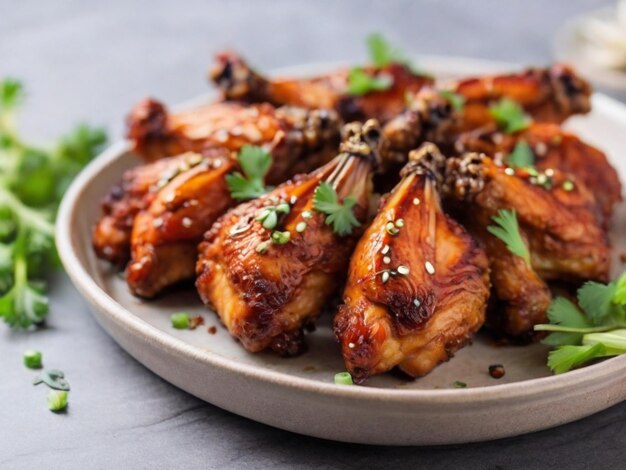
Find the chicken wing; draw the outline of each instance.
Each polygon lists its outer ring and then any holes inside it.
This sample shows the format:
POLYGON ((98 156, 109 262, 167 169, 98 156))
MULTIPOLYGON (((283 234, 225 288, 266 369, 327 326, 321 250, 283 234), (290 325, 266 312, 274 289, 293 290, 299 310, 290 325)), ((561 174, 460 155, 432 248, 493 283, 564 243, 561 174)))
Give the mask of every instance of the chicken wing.
POLYGON ((128 136, 134 146, 134 152, 149 161, 190 151, 198 152, 205 148, 215 146, 237 151, 245 144, 261 146, 270 151, 277 162, 268 177, 268 181, 272 184, 283 182, 295 172, 308 171, 326 162, 333 157, 317 151, 332 142, 336 148, 339 138, 339 120, 336 112, 319 109, 311 110, 288 106, 276 108, 266 103, 247 105, 231 102, 213 103, 176 113, 169 113, 163 104, 150 98, 139 103, 132 111, 128 118, 128 136), (300 163, 300 168, 294 168, 294 161, 300 163))
POLYGON ((354 124, 346 126, 347 134, 340 148, 340 154, 328 164, 310 174, 297 177, 266 195, 237 207, 221 217, 208 233, 200 247, 196 285, 203 301, 213 308, 230 332, 248 351, 256 352, 269 348, 282 355, 293 355, 304 351, 303 328, 313 322, 329 297, 336 289, 360 230, 355 228, 344 236, 339 235, 331 219, 314 205, 314 196, 323 181, 333 187, 340 202, 351 195, 355 203, 351 213, 361 225, 365 220, 372 191, 371 176, 377 154, 380 130, 375 122, 369 121, 363 125, 354 124))
POLYGON ((369 67, 362 68, 364 73, 373 77, 383 76, 392 81, 390 87, 385 90, 370 92, 362 95, 350 94, 348 87, 350 70, 342 69, 321 76, 300 79, 292 78, 269 79, 253 71, 243 59, 234 53, 225 52, 217 55, 215 64, 210 74, 211 78, 223 92, 224 96, 230 100, 243 100, 253 102, 268 102, 278 105, 293 105, 308 108, 336 109, 345 121, 375 118, 382 122, 386 122, 402 111, 405 107, 406 94, 414 93, 427 84, 433 84, 432 78, 414 72, 405 64, 392 64, 380 69, 369 67))
POLYGON ((490 259, 491 279, 495 296, 503 305, 494 324, 507 334, 513 336, 523 336, 531 334, 533 325, 546 321, 546 311, 550 301, 550 293, 544 281, 556 279, 578 282, 589 280, 607 281, 609 271, 609 242, 596 209, 594 197, 582 182, 571 184, 571 175, 550 169, 542 173, 529 169, 514 169, 496 165, 491 159, 479 154, 467 154, 461 158, 451 158, 446 162, 445 193, 464 202, 461 210, 462 220, 474 236, 482 242, 490 259), (529 252, 530 263, 511 253, 502 241, 487 231, 488 226, 495 225, 493 218, 501 209, 514 210, 519 224, 519 232, 529 252))
POLYGON ((335 333, 341 344, 346 367, 356 381, 361 382, 369 376, 387 371, 396 366, 412 376, 423 376, 470 341, 472 335, 483 325, 489 293, 488 262, 485 253, 460 225, 443 212, 435 175, 421 163, 422 159, 445 159, 434 145, 426 144, 411 154, 411 162, 403 169, 401 182, 382 203, 377 215, 359 242, 351 259, 347 284, 334 324, 335 333))
POLYGON ((456 147, 458 151, 483 152, 488 155, 493 155, 496 161, 503 162, 521 140, 530 146, 535 158, 535 167, 541 171, 556 169, 573 175, 573 181, 581 181, 593 194, 597 202, 597 206, 603 217, 606 225, 609 221, 614 207, 622 198, 622 188, 617 172, 608 161, 606 155, 596 148, 584 142, 575 135, 565 131, 558 125, 546 123, 534 123, 524 130, 514 134, 503 134, 490 126, 462 134, 458 137, 456 147))

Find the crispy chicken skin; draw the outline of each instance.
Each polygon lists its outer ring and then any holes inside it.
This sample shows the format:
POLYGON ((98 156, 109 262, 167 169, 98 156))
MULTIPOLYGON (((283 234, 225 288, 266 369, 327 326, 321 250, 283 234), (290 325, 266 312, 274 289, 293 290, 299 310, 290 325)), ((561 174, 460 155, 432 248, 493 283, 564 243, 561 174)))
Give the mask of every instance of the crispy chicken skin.
POLYGON ((332 185, 341 201, 348 196, 355 197, 354 215, 361 223, 365 222, 372 190, 371 178, 380 131, 375 122, 369 121, 364 125, 346 125, 347 134, 340 148, 341 153, 331 162, 310 174, 297 177, 264 196, 236 207, 223 216, 205 236, 205 240, 200 246, 196 286, 203 301, 214 309, 231 334, 249 351, 258 352, 269 348, 282 355, 296 355, 304 350, 303 328, 315 321, 320 310, 337 287, 360 231, 356 229, 346 236, 338 236, 325 221, 325 215, 314 210, 314 192, 322 181, 332 185), (263 227, 259 217, 283 204, 289 204, 289 212, 280 212, 274 231, 263 227), (270 237, 277 232, 289 232, 289 239, 284 243, 271 242, 270 237))
POLYGON ((164 105, 153 99, 146 99, 135 106, 128 118, 128 138, 133 142, 134 152, 149 161, 190 151, 198 152, 207 147, 222 147, 236 152, 245 144, 261 146, 271 152, 277 162, 267 179, 272 185, 282 182, 296 172, 308 171, 328 161, 333 155, 317 152, 331 143, 336 147, 339 139, 339 120, 336 112, 322 109, 311 110, 288 106, 276 108, 266 103, 248 105, 231 102, 221 102, 208 104, 178 113, 169 113, 164 105), (293 161, 300 160, 300 167, 294 170, 293 161))
POLYGON ((617 172, 609 162, 605 154, 596 148, 584 142, 575 135, 565 131, 558 125, 547 123, 534 123, 524 130, 514 134, 504 134, 489 126, 459 135, 456 146, 458 151, 467 151, 482 152, 488 155, 493 155, 496 161, 506 161, 506 157, 512 152, 518 142, 525 141, 531 148, 535 157, 535 165, 538 170, 557 169, 573 176, 573 181, 581 181, 593 194, 596 199, 598 208, 607 224, 610 220, 614 205, 622 199, 622 188, 617 172))
POLYGON ((131 238, 131 259, 126 269, 126 279, 131 292, 135 295, 148 298, 154 296, 166 287, 194 277, 197 247, 204 234, 218 217, 236 202, 231 198, 225 176, 236 169, 236 164, 226 149, 213 149, 214 155, 175 177, 157 193, 147 208, 137 214, 133 224, 131 238))
POLYGON ((376 217, 360 240, 351 259, 347 284, 334 323, 334 331, 341 344, 345 366, 357 382, 399 366, 404 372, 416 377, 425 375, 470 341, 472 335, 483 325, 489 293, 488 262, 484 252, 462 226, 446 215, 442 209, 435 175, 418 161, 424 158, 444 158, 433 144, 427 144, 411 154, 412 161, 403 169, 401 182, 383 201, 376 217))
POLYGON ((160 189, 178 174, 200 163, 204 157, 196 153, 189 152, 178 156, 167 158, 145 165, 138 166, 126 171, 123 175, 120 183, 112 188, 110 192, 101 201, 102 216, 94 228, 92 236, 92 243, 97 256, 119 266, 123 266, 128 261, 130 246, 130 236, 134 219, 138 212, 146 208, 154 198, 160 189))
POLYGON ((496 165, 491 159, 479 154, 467 154, 461 158, 451 158, 446 161, 445 192, 453 198, 464 201, 460 212, 465 215, 462 221, 485 248, 490 261, 491 277, 495 297, 502 305, 495 326, 510 336, 523 336, 531 333, 533 325, 546 321, 546 311, 550 301, 550 293, 544 281, 557 279, 575 282, 590 280, 607 281, 610 265, 608 239, 595 206, 594 196, 580 181, 570 190, 565 189, 562 183, 571 180, 571 175, 554 170, 535 176, 524 169, 515 170, 496 165), (521 234, 529 250, 531 262, 530 266, 521 258, 510 253, 502 241, 486 231, 486 227, 494 224, 492 217, 502 209, 515 210, 521 234))
POLYGON ((562 64, 556 64, 546 68, 530 68, 516 74, 487 76, 463 79, 447 87, 466 98, 463 113, 463 129, 473 129, 492 122, 493 119, 489 112, 489 105, 504 97, 517 101, 536 122, 560 123, 574 114, 584 114, 590 111, 591 86, 570 67, 562 64))
POLYGON ((215 63, 210 73, 210 77, 223 92, 226 99, 233 100, 243 100, 253 102, 269 102, 276 105, 293 105, 308 108, 336 109, 345 121, 375 118, 382 122, 390 120, 405 108, 406 93, 415 93, 425 85, 434 83, 431 77, 417 74, 404 64, 392 64, 380 69, 369 67, 362 69, 369 75, 385 75, 391 77, 393 84, 388 90, 371 92, 361 96, 355 96, 347 93, 349 69, 341 69, 322 76, 301 79, 289 78, 269 79, 252 70, 240 56, 230 52, 226 52, 217 55, 215 63))

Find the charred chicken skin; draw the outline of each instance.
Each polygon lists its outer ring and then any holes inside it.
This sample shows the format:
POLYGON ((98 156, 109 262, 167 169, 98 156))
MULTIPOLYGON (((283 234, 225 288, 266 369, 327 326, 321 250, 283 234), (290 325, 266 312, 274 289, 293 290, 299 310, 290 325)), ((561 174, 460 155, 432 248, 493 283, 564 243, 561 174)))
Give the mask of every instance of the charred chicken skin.
POLYGON ((404 110, 406 93, 415 93, 424 86, 433 83, 432 78, 415 73, 406 65, 397 63, 381 68, 366 67, 362 69, 363 73, 375 77, 384 77, 392 82, 387 90, 373 91, 359 96, 349 93, 349 80, 350 70, 342 69, 322 76, 301 79, 287 78, 268 79, 253 71, 243 59, 234 53, 225 52, 218 55, 210 77, 222 91, 227 100, 242 100, 252 102, 268 102, 278 106, 283 105, 293 105, 308 108, 318 108, 335 109, 345 121, 373 118, 386 122, 404 110))
POLYGON ((340 154, 328 164, 308 175, 299 176, 266 195, 236 207, 220 218, 208 233, 200 247, 196 285, 203 301, 214 309, 231 334, 249 351, 256 352, 269 348, 282 355, 296 355, 304 350, 303 328, 315 321, 320 310, 335 290, 360 232, 357 228, 343 236, 338 234, 323 213, 317 211, 314 202, 316 191, 323 183, 331 184, 339 200, 354 197, 353 215, 359 223, 364 224, 372 191, 371 176, 376 159, 380 130, 375 122, 369 121, 363 125, 346 125, 346 135, 340 147, 340 154))
POLYGON ((347 369, 358 382, 396 367, 415 377, 425 375, 440 363, 446 361, 459 349, 469 342, 473 334, 483 325, 489 293, 488 262, 484 252, 462 226, 446 215, 442 209, 436 176, 420 162, 424 159, 444 159, 437 148, 430 143, 411 153, 411 162, 403 169, 401 182, 382 202, 377 215, 360 240, 351 259, 347 283, 334 324, 334 331, 342 346, 342 352, 347 369))
POLYGON ((550 169, 543 173, 536 173, 527 169, 514 169, 496 165, 491 159, 479 154, 467 154, 461 158, 447 159, 444 189, 448 195, 464 203, 460 213, 465 214, 462 220, 471 232, 484 246, 490 261, 491 277, 495 297, 502 305, 492 325, 511 336, 528 336, 535 324, 545 322, 551 294, 544 281, 557 279, 575 282, 590 280, 607 281, 610 267, 608 238, 603 228, 593 195, 582 182, 578 182, 572 187, 564 183, 571 182, 571 175, 550 169), (519 224, 519 230, 530 255, 529 262, 510 252, 502 241, 487 231, 487 227, 495 224, 493 218, 501 209, 514 210, 519 224))

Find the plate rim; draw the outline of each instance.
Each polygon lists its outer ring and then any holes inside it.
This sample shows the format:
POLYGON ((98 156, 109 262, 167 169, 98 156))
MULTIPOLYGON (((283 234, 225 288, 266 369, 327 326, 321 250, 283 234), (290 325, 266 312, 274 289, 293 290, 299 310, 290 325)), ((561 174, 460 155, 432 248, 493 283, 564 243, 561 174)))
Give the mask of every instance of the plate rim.
MULTIPOLYGON (((130 151, 130 143, 125 139, 114 143, 91 162, 74 180, 68 189, 61 203, 56 222, 56 245, 63 265, 74 286, 105 316, 128 329, 131 334, 155 341, 159 346, 211 367, 238 374, 273 385, 313 393, 320 393, 330 397, 371 400, 378 399, 400 403, 410 403, 416 401, 435 404, 456 404, 469 402, 487 402, 499 399, 516 399, 527 400, 537 395, 574 386, 582 386, 619 373, 626 373, 626 355, 618 356, 567 373, 503 384, 456 389, 396 389, 377 387, 349 387, 302 377, 225 357, 215 352, 199 349, 153 326, 124 307, 102 289, 79 259, 72 229, 72 222, 76 216, 76 210, 81 194, 102 171, 130 151)), ((419 56, 420 64, 437 63, 439 69, 459 70, 458 64, 471 64, 477 74, 486 69, 504 69, 519 68, 519 64, 449 56, 419 56)), ((593 106, 601 108, 626 125, 626 105, 601 93, 593 93, 593 106)), ((288 74, 301 75, 330 68, 347 62, 320 62, 278 69, 271 75, 288 74)), ((216 94, 208 93, 186 101, 171 109, 184 109, 216 94)))

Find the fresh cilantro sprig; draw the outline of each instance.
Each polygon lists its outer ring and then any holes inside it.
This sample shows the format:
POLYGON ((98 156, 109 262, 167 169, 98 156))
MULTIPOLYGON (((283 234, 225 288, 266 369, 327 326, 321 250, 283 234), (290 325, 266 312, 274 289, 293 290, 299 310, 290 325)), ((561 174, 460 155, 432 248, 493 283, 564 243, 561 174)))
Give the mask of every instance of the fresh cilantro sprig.
POLYGON ((270 153, 261 147, 252 145, 244 145, 238 153, 238 161, 243 173, 237 172, 227 175, 226 179, 232 198, 239 200, 247 200, 256 198, 266 193, 265 178, 272 164, 272 158, 270 153))
POLYGON ((341 236, 349 235, 355 227, 359 227, 360 223, 355 217, 352 209, 356 204, 356 199, 351 196, 345 198, 341 204, 336 192, 328 182, 323 182, 319 184, 314 193, 314 209, 326 215, 325 222, 328 225, 332 225, 333 231, 337 234, 341 236))
POLYGON ((45 285, 42 281, 50 267, 58 265, 54 242, 54 218, 62 196, 70 181, 90 159, 98 153, 107 139, 102 130, 81 125, 51 148, 40 148, 25 142, 17 132, 15 116, 26 95, 22 83, 13 79, 0 80, 0 317, 11 327, 24 329, 43 321, 48 311, 48 300, 45 294, 45 285))
POLYGON ((354 68, 350 70, 348 77, 348 85, 347 90, 348 94, 355 96, 361 96, 371 92, 388 90, 393 84, 393 80, 390 75, 382 74, 371 75, 361 68, 354 68))
POLYGON ((516 212, 512 210, 501 209, 492 219, 497 225, 491 225, 487 227, 488 232, 500 239, 506 246, 509 251, 514 254, 521 257, 530 267, 530 256, 529 251, 520 233, 516 212))
POLYGON ((489 112, 503 132, 510 134, 515 133, 528 128, 532 121, 525 113, 522 107, 515 101, 509 98, 502 98, 501 100, 493 104, 489 108, 489 112))
POLYGON ((386 40, 382 34, 378 33, 371 33, 366 40, 371 63, 377 68, 382 68, 392 64, 402 64, 410 69, 414 74, 428 76, 430 76, 414 64, 401 49, 393 46, 386 40))
POLYGON ((521 139, 516 144, 513 150, 506 158, 506 163, 513 168, 526 168, 534 166, 535 162, 535 156, 530 146, 525 140, 521 139))
POLYGON ((548 366, 557 374, 563 373, 594 359, 626 353, 626 300, 620 294, 619 287, 626 283, 626 271, 618 280, 607 284, 588 282, 577 291, 578 306, 564 298, 558 297, 553 300, 548 311, 549 324, 536 325, 534 330, 551 332, 543 342, 557 348, 549 353, 548 366))

